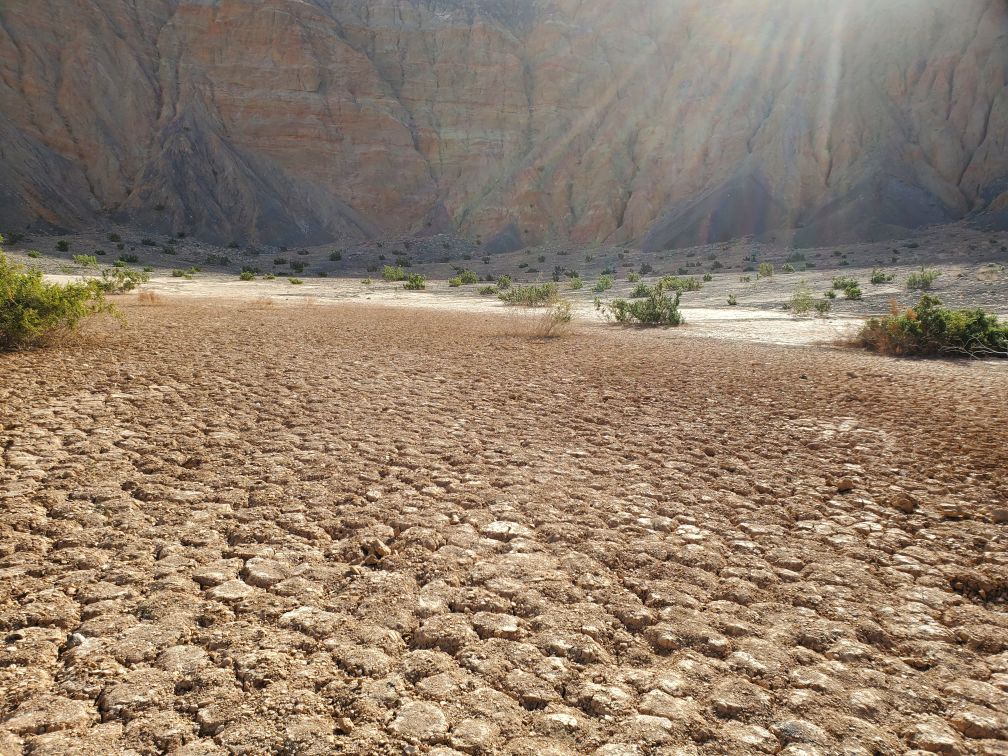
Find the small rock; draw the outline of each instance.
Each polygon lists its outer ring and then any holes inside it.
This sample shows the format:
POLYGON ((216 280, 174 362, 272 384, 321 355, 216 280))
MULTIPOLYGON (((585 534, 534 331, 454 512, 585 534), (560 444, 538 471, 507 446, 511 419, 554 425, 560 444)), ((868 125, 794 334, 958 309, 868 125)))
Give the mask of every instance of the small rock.
POLYGON ((441 709, 432 703, 424 702, 409 702, 402 706, 397 716, 389 727, 393 733, 403 738, 425 742, 438 742, 444 737, 448 729, 447 719, 441 709))
POLYGON ((844 477, 839 480, 837 484, 837 491, 840 493, 848 493, 854 490, 855 484, 851 478, 844 477))
POLYGON ((254 592, 253 588, 242 581, 237 579, 232 579, 213 587, 206 591, 206 595, 212 599, 224 602, 237 602, 246 598, 254 592))
POLYGON ((904 734, 904 738, 911 747, 948 756, 957 756, 966 752, 960 737, 945 721, 935 716, 928 716, 921 721, 911 726, 904 734))
POLYGON ((890 506, 909 515, 915 511, 917 504, 914 498, 905 492, 899 492, 890 499, 890 506))

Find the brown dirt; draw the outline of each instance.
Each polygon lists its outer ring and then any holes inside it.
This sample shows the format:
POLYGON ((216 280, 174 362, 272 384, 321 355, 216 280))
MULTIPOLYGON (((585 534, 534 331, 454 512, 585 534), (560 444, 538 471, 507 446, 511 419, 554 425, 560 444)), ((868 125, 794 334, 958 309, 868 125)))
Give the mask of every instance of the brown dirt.
POLYGON ((131 325, 59 349, 0 356, 0 753, 401 753, 602 754, 1008 752, 1008 551, 1005 546, 1008 449, 1008 371, 997 365, 897 361, 856 353, 576 327, 564 340, 531 340, 522 321, 493 315, 346 304, 273 306, 164 300, 127 308, 131 325))

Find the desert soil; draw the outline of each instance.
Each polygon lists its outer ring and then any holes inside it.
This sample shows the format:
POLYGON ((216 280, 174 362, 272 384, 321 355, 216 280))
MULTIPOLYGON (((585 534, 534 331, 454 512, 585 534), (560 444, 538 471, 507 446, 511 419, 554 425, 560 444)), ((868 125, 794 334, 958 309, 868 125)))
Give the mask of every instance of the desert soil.
POLYGON ((0 358, 0 753, 215 753, 789 754, 1008 753, 1008 476, 1008 372, 1003 365, 891 360, 854 352, 576 326, 564 339, 536 340, 518 317, 363 304, 169 299, 125 305, 129 328, 102 323, 77 343, 0 358))

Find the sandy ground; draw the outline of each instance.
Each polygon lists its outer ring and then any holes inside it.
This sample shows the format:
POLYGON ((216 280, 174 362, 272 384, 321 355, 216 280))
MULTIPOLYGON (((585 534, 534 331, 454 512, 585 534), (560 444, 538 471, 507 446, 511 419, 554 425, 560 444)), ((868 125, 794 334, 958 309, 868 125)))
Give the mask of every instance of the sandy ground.
POLYGON ((161 302, 124 304, 130 326, 96 325, 78 344, 0 357, 0 753, 215 753, 790 754, 1008 753, 1008 511, 1008 372, 995 364, 892 360, 854 352, 578 325, 565 339, 532 339, 528 321, 495 313, 361 304, 164 298, 161 302))

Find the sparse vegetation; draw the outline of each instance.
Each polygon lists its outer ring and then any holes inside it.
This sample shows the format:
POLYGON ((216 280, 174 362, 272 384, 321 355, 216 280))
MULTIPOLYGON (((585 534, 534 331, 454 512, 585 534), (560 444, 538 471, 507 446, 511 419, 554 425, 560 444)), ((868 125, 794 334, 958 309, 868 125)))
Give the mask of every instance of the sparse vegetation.
POLYGON ((20 349, 43 345, 77 328, 84 319, 102 313, 116 314, 115 310, 105 299, 103 290, 94 282, 59 284, 44 283, 42 271, 9 263, 5 254, 0 249, 0 351, 20 349))
POLYGON ((663 279, 650 290, 649 296, 643 299, 632 300, 616 299, 603 307, 606 317, 622 325, 667 326, 677 326, 683 324, 683 318, 679 308, 681 294, 680 290, 668 288, 663 279), (668 291, 674 291, 674 296, 669 296, 668 291))
POLYGON ((493 285, 488 285, 478 289, 478 293, 482 296, 490 296, 497 295, 500 291, 498 287, 493 285))
POLYGON ((411 291, 415 291, 424 290, 426 287, 426 278, 420 274, 412 273, 408 277, 404 284, 404 289, 411 291))
POLYGON ((449 287, 456 288, 462 285, 461 277, 457 276, 456 277, 450 278, 448 282, 449 287))
POLYGON ((782 271, 785 273, 795 273, 795 267, 790 262, 786 262, 782 267, 782 271))
POLYGON ((73 262, 78 265, 84 267, 97 267, 98 263, 96 255, 77 254, 72 257, 73 262))
POLYGON ((513 286, 513 282, 512 278, 508 275, 502 275, 497 278, 496 283, 498 289, 502 290, 508 290, 513 286))
POLYGON ((593 288, 594 293, 602 293, 613 288, 614 282, 612 275, 608 274, 602 274, 593 288))
POLYGON ((194 266, 187 269, 174 269, 172 272, 172 276, 178 278, 183 278, 187 280, 192 280, 196 273, 200 272, 200 268, 194 266))
POLYGON ((757 275, 757 279, 768 278, 773 278, 774 274, 774 266, 770 263, 761 263, 758 268, 757 275))
POLYGON ((555 304, 559 299, 559 287, 555 282, 515 287, 499 294, 499 298, 507 304, 530 307, 543 307, 555 304))
POLYGON ((38 259, 40 257, 40 253, 37 251, 32 250, 32 251, 27 252, 27 256, 30 258, 34 259, 38 259))
POLYGON ((941 275, 938 270, 921 268, 919 271, 912 273, 908 278, 906 284, 908 289, 912 291, 926 291, 932 289, 934 283, 941 275))
POLYGON ((362 284, 368 286, 372 285, 374 281, 370 278, 366 278, 362 280, 362 284))
POLYGON ((342 259, 342 253, 339 251, 333 251, 329 256, 329 262, 340 262, 342 259))
POLYGON ((288 280, 290 284, 297 286, 297 285, 301 285, 304 283, 301 279, 294 277, 289 277, 288 280))
POLYGON ((479 278, 478 274, 470 270, 465 270, 460 273, 459 278, 462 285, 471 285, 479 283, 479 278))
POLYGON ((1008 323, 1000 323, 997 317, 978 308, 957 310, 945 307, 939 298, 925 294, 915 307, 901 313, 894 302, 889 316, 869 320, 859 333, 858 344, 882 354, 902 356, 959 356, 972 358, 993 357, 1008 358, 1008 323))
POLYGON ((240 280, 246 282, 255 280, 256 276, 254 272, 250 270, 243 270, 239 276, 240 280))
POLYGON ((640 274, 634 272, 628 273, 627 279, 629 283, 638 283, 641 279, 640 274))
POLYGON ((96 282, 103 292, 107 294, 125 294, 148 282, 150 277, 148 272, 116 267, 103 270, 101 279, 96 282))
MULTIPOLYGON (((838 290, 843 292, 847 300, 860 300, 862 297, 862 292, 859 284, 855 278, 844 276, 832 278, 832 291, 838 290)), ((835 293, 830 297, 835 299, 835 293)))
POLYGON ((652 291, 651 287, 643 283, 638 283, 632 291, 629 297, 633 299, 645 298, 651 295, 652 291))
POLYGON ((388 282, 399 282, 405 280, 406 276, 404 269, 400 266, 384 265, 382 271, 382 279, 388 282))
POLYGON ((583 280, 579 276, 575 276, 570 279, 568 283, 568 287, 572 290, 579 290, 583 288, 583 280))
POLYGON ((660 285, 666 290, 675 290, 681 293, 697 291, 702 290, 702 282, 695 277, 665 276, 660 279, 660 285))
POLYGON ((56 244, 56 249, 58 252, 65 253, 69 251, 70 247, 69 242, 65 240, 58 240, 56 244))
POLYGON ((812 312, 814 305, 813 293, 810 287, 806 283, 802 282, 794 291, 789 301, 789 308, 793 314, 800 316, 806 315, 812 312))
POLYGON ((730 294, 727 301, 729 306, 737 306, 738 302, 736 295, 730 294))
POLYGON ((870 280, 871 284, 876 285, 881 285, 892 282, 895 278, 895 274, 886 273, 885 271, 879 268, 873 268, 870 280))
POLYGON ((571 304, 568 300, 561 299, 552 305, 542 316, 536 326, 535 335, 541 338, 550 338, 560 336, 569 326, 573 319, 571 304))
POLYGON ((139 257, 134 254, 126 254, 124 255, 120 255, 119 260, 120 261, 126 264, 135 264, 139 263, 139 257))

